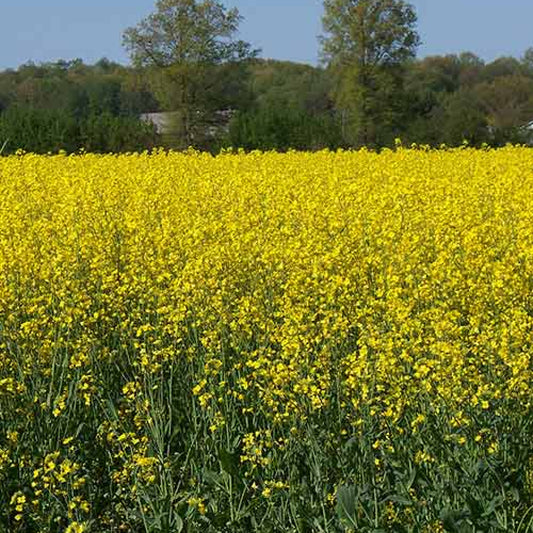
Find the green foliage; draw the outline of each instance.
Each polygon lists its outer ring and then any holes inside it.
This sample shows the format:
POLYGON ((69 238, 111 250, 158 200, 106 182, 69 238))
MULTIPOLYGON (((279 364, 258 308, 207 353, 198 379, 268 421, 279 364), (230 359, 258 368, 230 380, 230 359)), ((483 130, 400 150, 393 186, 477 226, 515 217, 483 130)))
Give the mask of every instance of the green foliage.
POLYGON ((234 39, 241 18, 237 9, 227 10, 222 3, 214 0, 156 0, 156 10, 136 26, 126 30, 123 37, 124 43, 136 65, 167 67, 179 64, 217 64, 246 58, 253 54, 248 43, 234 39))
POLYGON ((129 28, 124 32, 123 41, 135 65, 149 67, 152 73, 151 80, 154 91, 162 107, 179 115, 179 128, 176 132, 178 146, 185 148, 198 142, 205 125, 201 117, 211 110, 210 103, 216 101, 216 95, 220 90, 219 77, 212 72, 215 66, 238 62, 254 57, 257 53, 244 41, 235 39, 241 18, 237 9, 227 9, 222 3, 212 0, 157 0, 156 10, 135 27, 129 28))
POLYGON ((141 151, 155 147, 157 143, 157 136, 152 125, 142 122, 137 119, 129 117, 121 117, 113 116, 107 112, 103 114, 95 114, 90 116, 80 124, 80 137, 84 150, 92 152, 120 152, 141 151))
POLYGON ((501 144, 507 141, 519 142, 519 127, 531 121, 533 117, 533 80, 522 75, 512 74, 499 77, 493 81, 480 84, 476 89, 486 114, 488 122, 492 130, 495 143, 501 144))
POLYGON ((257 59, 248 45, 232 38, 241 19, 236 11, 224 8, 217 2, 198 2, 191 0, 169 0, 159 3, 155 13, 123 36, 138 66, 125 68, 104 58, 90 66, 77 59, 37 65, 31 63, 0 73, 0 140, 5 152, 23 148, 44 152, 61 150, 74 151, 84 146, 97 151, 116 151, 149 148, 157 144, 178 150, 191 146, 214 153, 229 146, 248 149, 311 149, 367 146, 372 148, 393 147, 398 137, 407 143, 456 146, 460 144, 501 146, 507 143, 533 143, 533 136, 526 126, 533 121, 533 49, 526 50, 521 58, 500 57, 488 64, 471 52, 413 59, 416 46, 415 13, 407 3, 394 0, 329 0, 323 23, 328 35, 322 40, 327 68, 282 61, 257 59), (159 135, 138 121, 141 114, 165 111, 171 119, 159 135), (192 43, 185 49, 176 39, 183 33, 192 43), (151 39, 154 44, 152 56, 142 48, 151 39))
POLYGON ((78 125, 76 120, 67 113, 60 111, 27 108, 21 107, 12 107, 0 116, 0 138, 8 140, 6 152, 22 149, 26 151, 39 153, 56 152, 60 150, 74 151, 80 147, 75 145, 78 137, 78 125))
POLYGON ((496 147, 511 142, 529 142, 528 136, 523 127, 533 119, 533 71, 528 75, 527 62, 506 58, 500 58, 487 65, 474 54, 464 53, 458 56, 453 55, 430 57, 411 64, 407 70, 405 80, 407 125, 401 137, 410 142, 425 143, 437 146, 442 143, 454 146, 460 145, 465 141, 474 146, 479 146, 485 143, 496 147))
POLYGON ((0 122, 0 138, 7 141, 5 151, 13 152, 19 149, 40 153, 63 151, 73 152, 83 148, 101 152, 140 150, 154 146, 157 142, 157 136, 151 127, 139 121, 139 115, 144 112, 157 110, 157 103, 136 71, 102 59, 93 66, 84 65, 80 60, 58 62, 40 65, 27 64, 14 71, 0 72, 0 122))
POLYGON ((279 151, 285 151, 290 149, 313 150, 338 147, 341 143, 340 132, 336 118, 330 114, 312 115, 304 111, 293 108, 265 107, 238 114, 231 123, 228 140, 229 146, 240 147, 249 150, 266 150, 275 149, 279 151))
POLYGON ((359 68, 389 64, 400 64, 414 57, 420 40, 416 28, 417 16, 412 6, 404 0, 324 0, 325 13, 322 21, 326 35, 322 40, 324 58, 331 64, 344 66, 356 64, 359 68))
POLYGON ((401 114, 397 109, 396 100, 402 92, 402 72, 397 67, 414 57, 419 41, 416 25, 417 17, 411 5, 401 0, 325 0, 323 24, 326 35, 322 40, 322 48, 324 59, 331 68, 336 80, 334 95, 336 105, 343 115, 343 137, 351 146, 371 145, 375 146, 386 145, 395 135, 395 123, 400 120, 401 114), (387 130, 389 135, 383 133, 383 129, 387 130))
POLYGON ((63 110, 53 110, 12 107, 0 116, 0 138, 5 140, 5 153, 13 152, 19 149, 29 152, 42 153, 64 151, 71 153, 83 149, 95 152, 109 152, 140 151, 155 146, 157 138, 153 127, 134 118, 113 116, 108 113, 77 119, 63 110))

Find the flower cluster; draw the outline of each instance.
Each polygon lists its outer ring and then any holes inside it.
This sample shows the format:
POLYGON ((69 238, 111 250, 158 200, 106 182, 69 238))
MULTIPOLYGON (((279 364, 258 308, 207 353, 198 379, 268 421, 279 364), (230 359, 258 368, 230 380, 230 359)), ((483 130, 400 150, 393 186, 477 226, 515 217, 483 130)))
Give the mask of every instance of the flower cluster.
POLYGON ((287 531, 352 530, 427 531, 471 527, 481 531, 519 530, 532 503, 533 253, 533 151, 526 148, 429 150, 399 148, 376 153, 365 150, 309 153, 151 153, 120 155, 17 155, 0 158, 0 531, 178 531, 186 525, 190 531, 287 531))

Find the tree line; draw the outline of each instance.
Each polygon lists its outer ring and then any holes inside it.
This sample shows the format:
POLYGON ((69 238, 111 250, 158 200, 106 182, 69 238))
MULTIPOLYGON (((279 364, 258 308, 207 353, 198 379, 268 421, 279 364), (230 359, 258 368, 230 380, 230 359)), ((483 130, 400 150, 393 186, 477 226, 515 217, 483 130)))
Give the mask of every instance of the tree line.
POLYGON ((37 65, 31 64, 0 72, 0 144, 7 153, 20 149, 41 153, 84 149, 97 152, 137 151, 162 146, 180 149, 191 146, 215 152, 227 147, 268 150, 379 147, 394 146, 398 138, 407 143, 456 146, 467 142, 474 146, 529 142, 531 133, 527 126, 533 121, 533 48, 526 50, 521 58, 502 57, 487 63, 471 52, 420 58, 415 57, 420 42, 415 9, 404 0, 325 0, 321 43, 322 59, 320 66, 262 59, 259 51, 236 37, 242 19, 236 9, 229 9, 216 0, 157 0, 154 12, 136 26, 125 30, 123 40, 132 60, 128 67, 103 59, 91 66, 78 59, 37 65), (141 116, 150 113, 167 113, 168 120, 164 132, 141 116))

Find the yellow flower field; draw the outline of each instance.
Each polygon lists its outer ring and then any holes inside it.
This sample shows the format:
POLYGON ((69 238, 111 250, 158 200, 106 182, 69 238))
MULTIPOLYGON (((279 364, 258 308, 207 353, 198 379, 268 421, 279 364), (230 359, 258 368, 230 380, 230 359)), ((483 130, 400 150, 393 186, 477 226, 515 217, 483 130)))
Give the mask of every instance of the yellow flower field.
POLYGON ((527 148, 430 150, 400 148, 396 150, 304 153, 173 153, 55 156, 18 155, 0 158, 0 531, 19 532, 197 531, 210 532, 334 532, 533 531, 533 150, 527 148))

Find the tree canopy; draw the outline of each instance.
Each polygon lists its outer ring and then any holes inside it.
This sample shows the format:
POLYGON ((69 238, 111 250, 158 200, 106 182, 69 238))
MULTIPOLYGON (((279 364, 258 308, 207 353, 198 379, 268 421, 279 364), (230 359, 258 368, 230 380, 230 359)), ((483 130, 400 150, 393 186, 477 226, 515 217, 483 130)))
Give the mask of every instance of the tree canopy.
POLYGON ((331 65, 351 66, 355 64, 360 67, 402 63, 414 57, 420 40, 416 27, 417 17, 411 5, 402 0, 325 0, 323 23, 325 35, 321 40, 324 60, 331 65))
POLYGON ((156 0, 156 10, 136 26, 126 29, 123 36, 123 43, 130 53, 134 66, 145 66, 169 67, 185 63, 189 64, 206 63, 214 64, 245 59, 255 54, 248 43, 234 38, 242 19, 237 8, 227 10, 221 2, 210 0, 156 0))
POLYGON ((323 23, 325 34, 321 40, 323 60, 331 70, 336 80, 334 96, 337 107, 341 112, 343 135, 349 144, 362 145, 375 145, 388 141, 383 127, 393 135, 403 117, 397 100, 402 99, 402 77, 399 67, 415 56, 419 38, 416 28, 417 15, 411 5, 401 0, 325 0, 323 23))
POLYGON ((151 68, 151 84, 162 108, 173 112, 175 135, 178 148, 201 143, 208 126, 208 117, 215 111, 210 104, 220 99, 221 85, 217 83, 224 71, 219 67, 225 64, 236 63, 255 57, 257 51, 252 50, 250 44, 235 38, 241 18, 237 9, 228 9, 220 2, 213 0, 157 0, 155 11, 137 25, 124 31, 123 43, 129 52, 134 66, 151 68))

